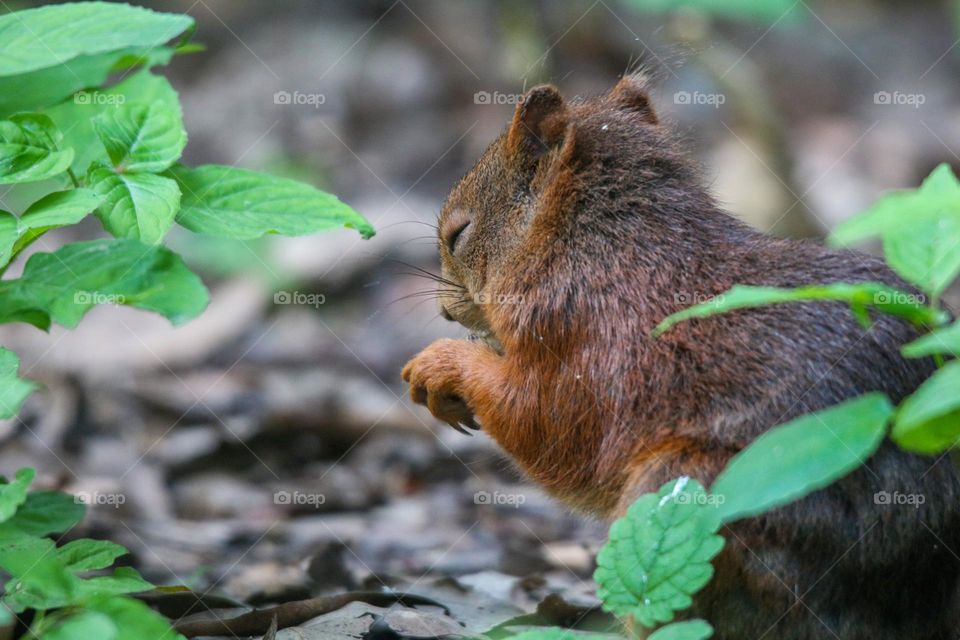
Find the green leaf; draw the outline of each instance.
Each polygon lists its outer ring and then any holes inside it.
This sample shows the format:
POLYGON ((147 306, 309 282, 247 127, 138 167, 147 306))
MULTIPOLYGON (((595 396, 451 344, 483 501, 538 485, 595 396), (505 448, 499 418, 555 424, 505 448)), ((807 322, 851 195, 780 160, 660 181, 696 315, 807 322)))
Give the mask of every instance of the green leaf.
POLYGON ((648 640, 705 640, 713 635, 713 627, 705 621, 698 619, 670 624, 661 628, 651 635, 648 640))
POLYGON ((545 627, 541 629, 529 630, 509 637, 509 640, 623 640, 622 636, 612 634, 598 633, 594 633, 556 627, 545 627))
POLYGON ((116 640, 185 640, 182 635, 173 631, 168 621, 143 603, 128 597, 115 596, 90 599, 85 605, 88 610, 98 612, 108 616, 114 623, 119 631, 116 640))
POLYGON ((82 2, 56 5, 7 13, 0 17, 0 75, 12 75, 60 65, 78 56, 95 54, 133 47, 159 47, 193 26, 194 20, 187 15, 157 13, 143 8, 108 2, 82 2))
POLYGON ((882 442, 893 408, 886 396, 880 393, 870 393, 819 412, 808 414, 768 431, 732 459, 711 488, 719 506, 719 517, 725 522, 755 515, 803 497, 830 484, 860 466, 872 455, 882 442))
POLYGON ((162 247, 145 245, 135 240, 96 240, 66 245, 53 253, 36 253, 27 261, 23 274, 19 279, 0 281, 0 322, 27 321, 44 329, 44 318, 72 329, 92 306, 103 303, 125 304, 162 314, 176 325, 197 316, 207 304, 208 294, 200 279, 187 268, 176 254, 162 247))
POLYGON ((91 596, 116 595, 148 591, 154 589, 154 585, 148 582, 134 569, 130 567, 118 567, 111 575, 98 576, 81 580, 77 588, 78 596, 84 598, 91 596))
MULTIPOLYGON (((26 500, 28 488, 35 476, 35 470, 31 468, 22 468, 17 471, 13 482, 0 484, 0 522, 4 522, 10 519, 15 514, 17 510, 26 500)), ((7 351, 8 354, 12 352, 7 351)))
POLYGON ((619 615, 633 615, 638 623, 647 627, 674 619, 674 611, 688 608, 692 603, 691 595, 703 587, 713 575, 711 560, 723 547, 724 539, 715 534, 721 525, 717 510, 699 483, 684 477, 664 485, 657 494, 646 494, 636 501, 611 527, 608 541, 599 552, 594 578, 599 585, 598 594, 605 609, 619 615))
POLYGON ((114 640, 118 638, 119 631, 114 623, 108 615, 102 613, 90 611, 80 611, 79 613, 69 616, 41 634, 40 640, 78 640, 83 639, 114 640))
POLYGON ((161 100, 148 104, 124 104, 104 111, 92 121, 93 128, 103 144, 116 172, 160 172, 170 167, 180 156, 187 142, 187 137, 178 111, 167 106, 161 100))
MULTIPOLYGON (((34 382, 18 377, 18 373, 20 361, 16 353, 0 347, 0 418, 6 419, 15 416, 19 411, 25 399, 38 387, 34 382)), ((2 515, 2 509, 0 509, 0 523, 5 519, 2 515)))
MULTIPOLYGON (((142 64, 148 67, 169 62, 175 50, 167 47, 155 48, 131 48, 99 54, 80 56, 60 65, 10 76, 0 76, 0 116, 5 117, 21 111, 36 111, 53 105, 91 87, 98 87, 104 84, 111 72, 142 64)), ((77 99, 82 100, 92 95, 83 91, 77 99)))
POLYGON ((834 245, 846 245, 875 236, 881 236, 887 261, 899 274, 934 297, 938 297, 960 273, 960 183, 949 166, 945 163, 939 166, 926 178, 918 189, 896 192, 883 197, 861 214, 839 225, 829 239, 834 245))
POLYGON ((25 536, 44 536, 67 531, 78 523, 84 516, 85 506, 74 499, 71 495, 54 491, 38 491, 29 494, 14 516, 5 522, 0 523, 0 540, 14 539, 25 536))
POLYGON ((629 0, 629 5, 641 11, 664 12, 682 10, 692 10, 719 17, 756 22, 773 25, 795 22, 802 15, 798 9, 798 3, 793 0, 629 0))
POLYGON ((926 454, 936 454, 954 445, 960 436, 960 361, 952 361, 937 371, 918 388, 915 392, 902 402, 897 411, 892 432, 892 439, 904 449, 926 454))
POLYGON ((58 548, 56 552, 58 557, 70 571, 76 572, 100 569, 111 566, 117 557, 127 554, 128 552, 123 546, 106 540, 78 539, 58 548))
POLYGON ((64 131, 63 146, 73 148, 75 152, 72 168, 78 173, 86 173, 90 165, 95 162, 110 163, 109 158, 93 127, 92 120, 105 112, 135 103, 150 104, 159 101, 177 114, 177 121, 183 121, 178 95, 166 78, 143 70, 132 75, 109 89, 78 93, 73 100, 66 101, 43 111, 64 131))
POLYGON ((960 357, 960 322, 954 322, 953 324, 930 333, 904 346, 901 350, 904 356, 912 358, 931 356, 937 354, 946 354, 956 357, 960 357))
POLYGON ((181 193, 175 180, 149 173, 114 173, 110 168, 94 166, 87 176, 88 185, 104 200, 95 212, 106 230, 116 237, 137 239, 147 244, 158 244, 173 224, 180 205, 181 193))
POLYGON ((70 165, 74 157, 72 149, 58 150, 57 144, 62 137, 49 117, 39 114, 18 114, 0 122, 0 184, 30 182, 37 181, 52 177, 64 172, 70 165))
POLYGON ((242 169, 216 165, 207 165, 192 169, 176 165, 170 172, 180 185, 183 197, 177 222, 194 232, 235 239, 251 239, 267 234, 297 236, 340 227, 357 229, 365 239, 374 235, 374 229, 362 216, 330 194, 318 190, 306 184, 242 169))
POLYGON ((49 229, 77 223, 97 206, 102 198, 90 190, 84 188, 50 193, 34 203, 18 218, 7 212, 0 210, 0 267, 6 266, 15 255, 26 246, 49 229))
POLYGON ((61 607, 71 603, 75 596, 76 579, 63 566, 56 557, 54 541, 46 538, 22 537, 22 538, 0 542, 0 568, 13 577, 4 586, 3 603, 16 613, 29 608, 44 609, 61 607))
POLYGON ((881 283, 836 284, 807 286, 793 289, 736 285, 726 292, 707 302, 690 307, 667 317, 654 329, 653 335, 658 336, 679 323, 693 318, 702 318, 735 310, 781 303, 825 300, 846 302, 855 311, 860 311, 859 318, 863 319, 863 310, 870 307, 887 314, 903 318, 917 325, 935 326, 950 318, 945 311, 921 303, 922 297, 881 283))

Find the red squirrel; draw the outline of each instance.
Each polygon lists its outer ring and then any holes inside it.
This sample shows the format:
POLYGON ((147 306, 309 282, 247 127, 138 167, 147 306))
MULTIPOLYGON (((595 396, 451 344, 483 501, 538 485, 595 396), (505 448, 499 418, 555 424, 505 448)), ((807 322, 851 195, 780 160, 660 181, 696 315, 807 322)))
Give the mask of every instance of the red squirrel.
MULTIPOLYGON (((708 486, 732 457, 769 428, 870 391, 882 391, 897 403, 934 371, 932 361, 902 359, 898 348, 916 336, 914 328, 900 320, 882 316, 866 331, 840 302, 810 302, 775 305, 685 322, 655 339, 650 333, 665 316, 738 284, 789 287, 836 282, 878 281, 907 288, 879 259, 855 252, 830 250, 810 241, 775 239, 745 226, 720 208, 702 185, 699 173, 654 111, 644 77, 630 74, 604 96, 566 101, 553 85, 536 86, 525 94, 508 126, 449 194, 439 217, 439 248, 444 286, 440 293, 441 313, 471 330, 476 340, 439 339, 410 360, 401 373, 414 399, 457 430, 482 428, 513 457, 526 475, 571 507, 609 520, 620 516, 637 497, 685 474, 708 486)), ((715 639, 841 640, 948 639, 960 634, 960 478, 949 458, 934 459, 906 453, 887 441, 857 472, 797 502, 723 528, 728 545, 714 561, 715 577, 680 617, 703 617, 715 625, 715 639), (916 506, 883 504, 882 492, 924 496, 916 506)))

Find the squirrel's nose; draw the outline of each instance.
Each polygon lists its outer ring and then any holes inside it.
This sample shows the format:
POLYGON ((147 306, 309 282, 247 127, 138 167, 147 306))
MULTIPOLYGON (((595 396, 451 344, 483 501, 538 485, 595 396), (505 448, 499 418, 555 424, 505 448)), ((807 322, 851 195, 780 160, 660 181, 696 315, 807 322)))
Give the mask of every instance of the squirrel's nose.
POLYGON ((440 315, 445 319, 449 321, 453 321, 454 319, 452 316, 442 304, 440 307, 440 315))

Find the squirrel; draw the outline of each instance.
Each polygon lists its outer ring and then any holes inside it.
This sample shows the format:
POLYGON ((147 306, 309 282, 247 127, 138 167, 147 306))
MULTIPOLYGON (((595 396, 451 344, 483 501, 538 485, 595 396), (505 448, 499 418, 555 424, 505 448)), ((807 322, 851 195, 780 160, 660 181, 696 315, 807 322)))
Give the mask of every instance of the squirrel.
MULTIPOLYGON (((918 334, 908 322, 879 315, 865 330, 842 303, 823 301, 773 305, 688 321, 655 338, 650 333, 664 317, 738 284, 790 287, 812 284, 875 281, 909 288, 876 256, 827 248, 810 240, 777 239, 749 228, 721 209, 701 183, 700 171, 653 108, 646 77, 631 73, 602 96, 566 101, 552 84, 526 91, 508 126, 452 190, 441 210, 438 229, 442 273, 441 314, 471 330, 474 340, 439 339, 411 359, 401 372, 413 399, 458 430, 483 428, 517 463, 526 475, 573 509, 607 519, 619 517, 640 496, 679 476, 689 476, 708 486, 733 456, 770 428, 871 391, 883 392, 898 403, 935 371, 930 359, 905 360, 898 349, 918 334)), ((715 640, 774 638, 781 640, 926 640, 955 638, 960 629, 960 478, 951 460, 911 454, 886 441, 863 466, 828 487, 766 514, 726 525, 721 532, 729 542, 714 561, 715 575, 680 618, 704 617, 715 627, 715 640), (883 505, 882 492, 920 495, 913 505, 883 505)))

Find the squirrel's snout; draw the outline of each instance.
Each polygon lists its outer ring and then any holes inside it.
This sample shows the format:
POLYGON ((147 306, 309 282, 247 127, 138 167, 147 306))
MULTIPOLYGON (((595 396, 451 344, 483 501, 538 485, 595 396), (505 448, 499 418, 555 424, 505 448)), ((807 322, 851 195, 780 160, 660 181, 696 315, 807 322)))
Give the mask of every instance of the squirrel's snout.
POLYGON ((441 305, 440 306, 440 315, 445 319, 449 321, 454 321, 454 319, 452 315, 448 312, 445 306, 441 305))

